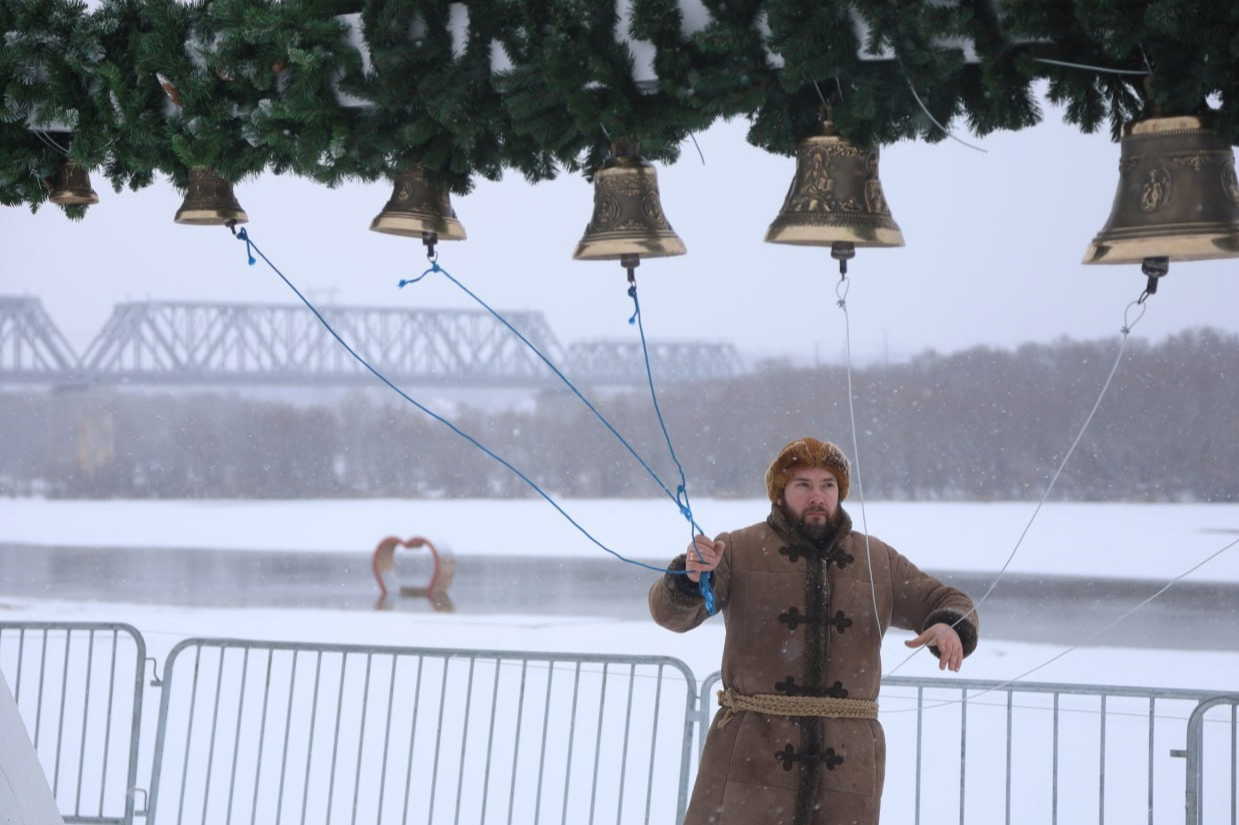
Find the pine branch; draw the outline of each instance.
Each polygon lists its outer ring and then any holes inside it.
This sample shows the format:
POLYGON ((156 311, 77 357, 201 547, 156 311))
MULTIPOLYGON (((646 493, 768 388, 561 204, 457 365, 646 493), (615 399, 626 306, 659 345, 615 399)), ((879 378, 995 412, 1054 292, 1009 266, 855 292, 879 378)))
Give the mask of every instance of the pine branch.
POLYGON ((842 135, 859 144, 941 139, 962 123, 976 134, 1025 128, 1040 121, 1032 83, 1045 82, 1049 101, 1064 107, 1066 120, 1089 132, 1107 124, 1116 140, 1128 124, 1145 117, 1204 113, 1229 143, 1239 139, 1239 7, 1228 0, 965 0, 949 4, 886 0, 703 0, 709 21, 689 35, 679 0, 632 0, 627 30, 619 31, 616 0, 193 0, 105 0, 90 14, 82 0, 0 0, 0 201, 39 207, 63 154, 40 134, 52 129, 73 160, 105 173, 117 191, 149 186, 161 172, 183 187, 190 167, 208 166, 233 182, 266 171, 302 175, 327 185, 386 177, 419 160, 433 183, 464 194, 478 177, 497 180, 509 168, 536 182, 566 171, 591 173, 609 154, 611 140, 637 141, 650 160, 674 161, 687 137, 720 117, 749 117, 751 143, 774 153, 790 154, 820 121, 824 98, 842 135), (353 43, 344 14, 360 14, 362 43, 353 43), (637 83, 633 71, 644 71, 650 48, 656 81, 637 83), (342 94, 365 102, 343 105, 342 94), (496 55, 511 67, 494 68, 496 55))

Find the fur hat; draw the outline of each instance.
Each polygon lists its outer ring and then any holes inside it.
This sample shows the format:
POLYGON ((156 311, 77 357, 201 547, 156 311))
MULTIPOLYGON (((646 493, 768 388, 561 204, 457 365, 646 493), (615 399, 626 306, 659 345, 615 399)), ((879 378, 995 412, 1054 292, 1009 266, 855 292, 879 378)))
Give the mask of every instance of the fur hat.
POLYGON ((805 467, 825 469, 835 476, 839 490, 839 502, 847 498, 850 482, 849 463, 847 458, 835 444, 806 437, 789 443, 782 449, 765 474, 765 481, 771 503, 777 502, 782 495, 785 487, 794 469, 805 467))

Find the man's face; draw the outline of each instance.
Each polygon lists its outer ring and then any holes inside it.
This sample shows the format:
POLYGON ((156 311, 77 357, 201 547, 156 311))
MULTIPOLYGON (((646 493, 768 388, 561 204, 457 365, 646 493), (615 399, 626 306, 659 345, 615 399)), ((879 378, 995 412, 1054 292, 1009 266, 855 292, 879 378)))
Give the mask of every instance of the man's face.
POLYGON ((817 538, 824 534, 834 520, 838 505, 839 490, 836 478, 830 471, 819 468, 803 468, 793 472, 778 502, 791 522, 801 525, 810 536, 817 538))

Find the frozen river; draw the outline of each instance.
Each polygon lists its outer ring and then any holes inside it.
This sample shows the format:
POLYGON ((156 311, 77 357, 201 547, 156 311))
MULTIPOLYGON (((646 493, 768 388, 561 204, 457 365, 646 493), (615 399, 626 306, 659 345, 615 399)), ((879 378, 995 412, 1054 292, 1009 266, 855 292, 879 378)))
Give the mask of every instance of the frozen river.
MULTIPOLYGON (((54 547, 0 544, 0 593, 18 597, 196 607, 376 609, 379 593, 367 553, 206 550, 199 549, 54 547)), ((639 620, 648 615, 644 596, 657 573, 605 559, 466 555, 455 559, 455 575, 448 592, 453 610, 461 614, 544 614, 639 620)), ((1042 574, 1007 573, 981 609, 985 638, 1070 644, 1122 614, 1157 591, 1159 583, 1137 579, 1047 576, 1042 574)), ((1223 582, 1181 582, 1108 632, 1098 643, 1117 646, 1239 651, 1234 622, 1239 603, 1239 585, 1223 582)), ((978 599, 990 587, 994 574, 933 571, 978 599)), ((428 556, 401 558, 395 572, 406 585, 424 584, 430 576, 428 556)), ((434 609, 426 598, 391 596, 381 606, 399 611, 430 612, 434 609)))

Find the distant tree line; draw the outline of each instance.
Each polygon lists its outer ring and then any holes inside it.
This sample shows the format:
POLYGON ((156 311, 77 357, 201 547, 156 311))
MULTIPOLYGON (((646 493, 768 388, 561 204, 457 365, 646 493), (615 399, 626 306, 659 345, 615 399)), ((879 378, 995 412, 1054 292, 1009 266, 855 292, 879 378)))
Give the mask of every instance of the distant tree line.
MULTIPOLYGON (((517 476, 442 425, 401 401, 359 391, 329 403, 296 403, 235 393, 92 389, 0 392, 0 494, 70 497, 267 498, 336 497, 516 497, 534 495, 517 476)), ((1118 340, 1024 345, 1012 351, 980 347, 948 355, 925 353, 905 363, 872 365, 852 371, 852 394, 864 494, 875 499, 1021 500, 1039 498, 1092 408, 1118 352, 1118 340)), ((1239 336, 1198 328, 1154 344, 1132 339, 1108 393, 1055 488, 1055 500, 1239 501, 1239 336)), ((846 367, 795 368, 773 362, 725 383, 659 386, 658 401, 692 496, 759 497, 765 494, 761 475, 778 448, 794 437, 811 434, 838 442, 855 462, 846 367)), ((648 472, 579 400, 565 390, 498 412, 460 406, 440 413, 554 495, 568 497, 644 497, 663 494, 648 472)), ((673 494, 680 481, 647 390, 593 395, 582 389, 673 494)))

